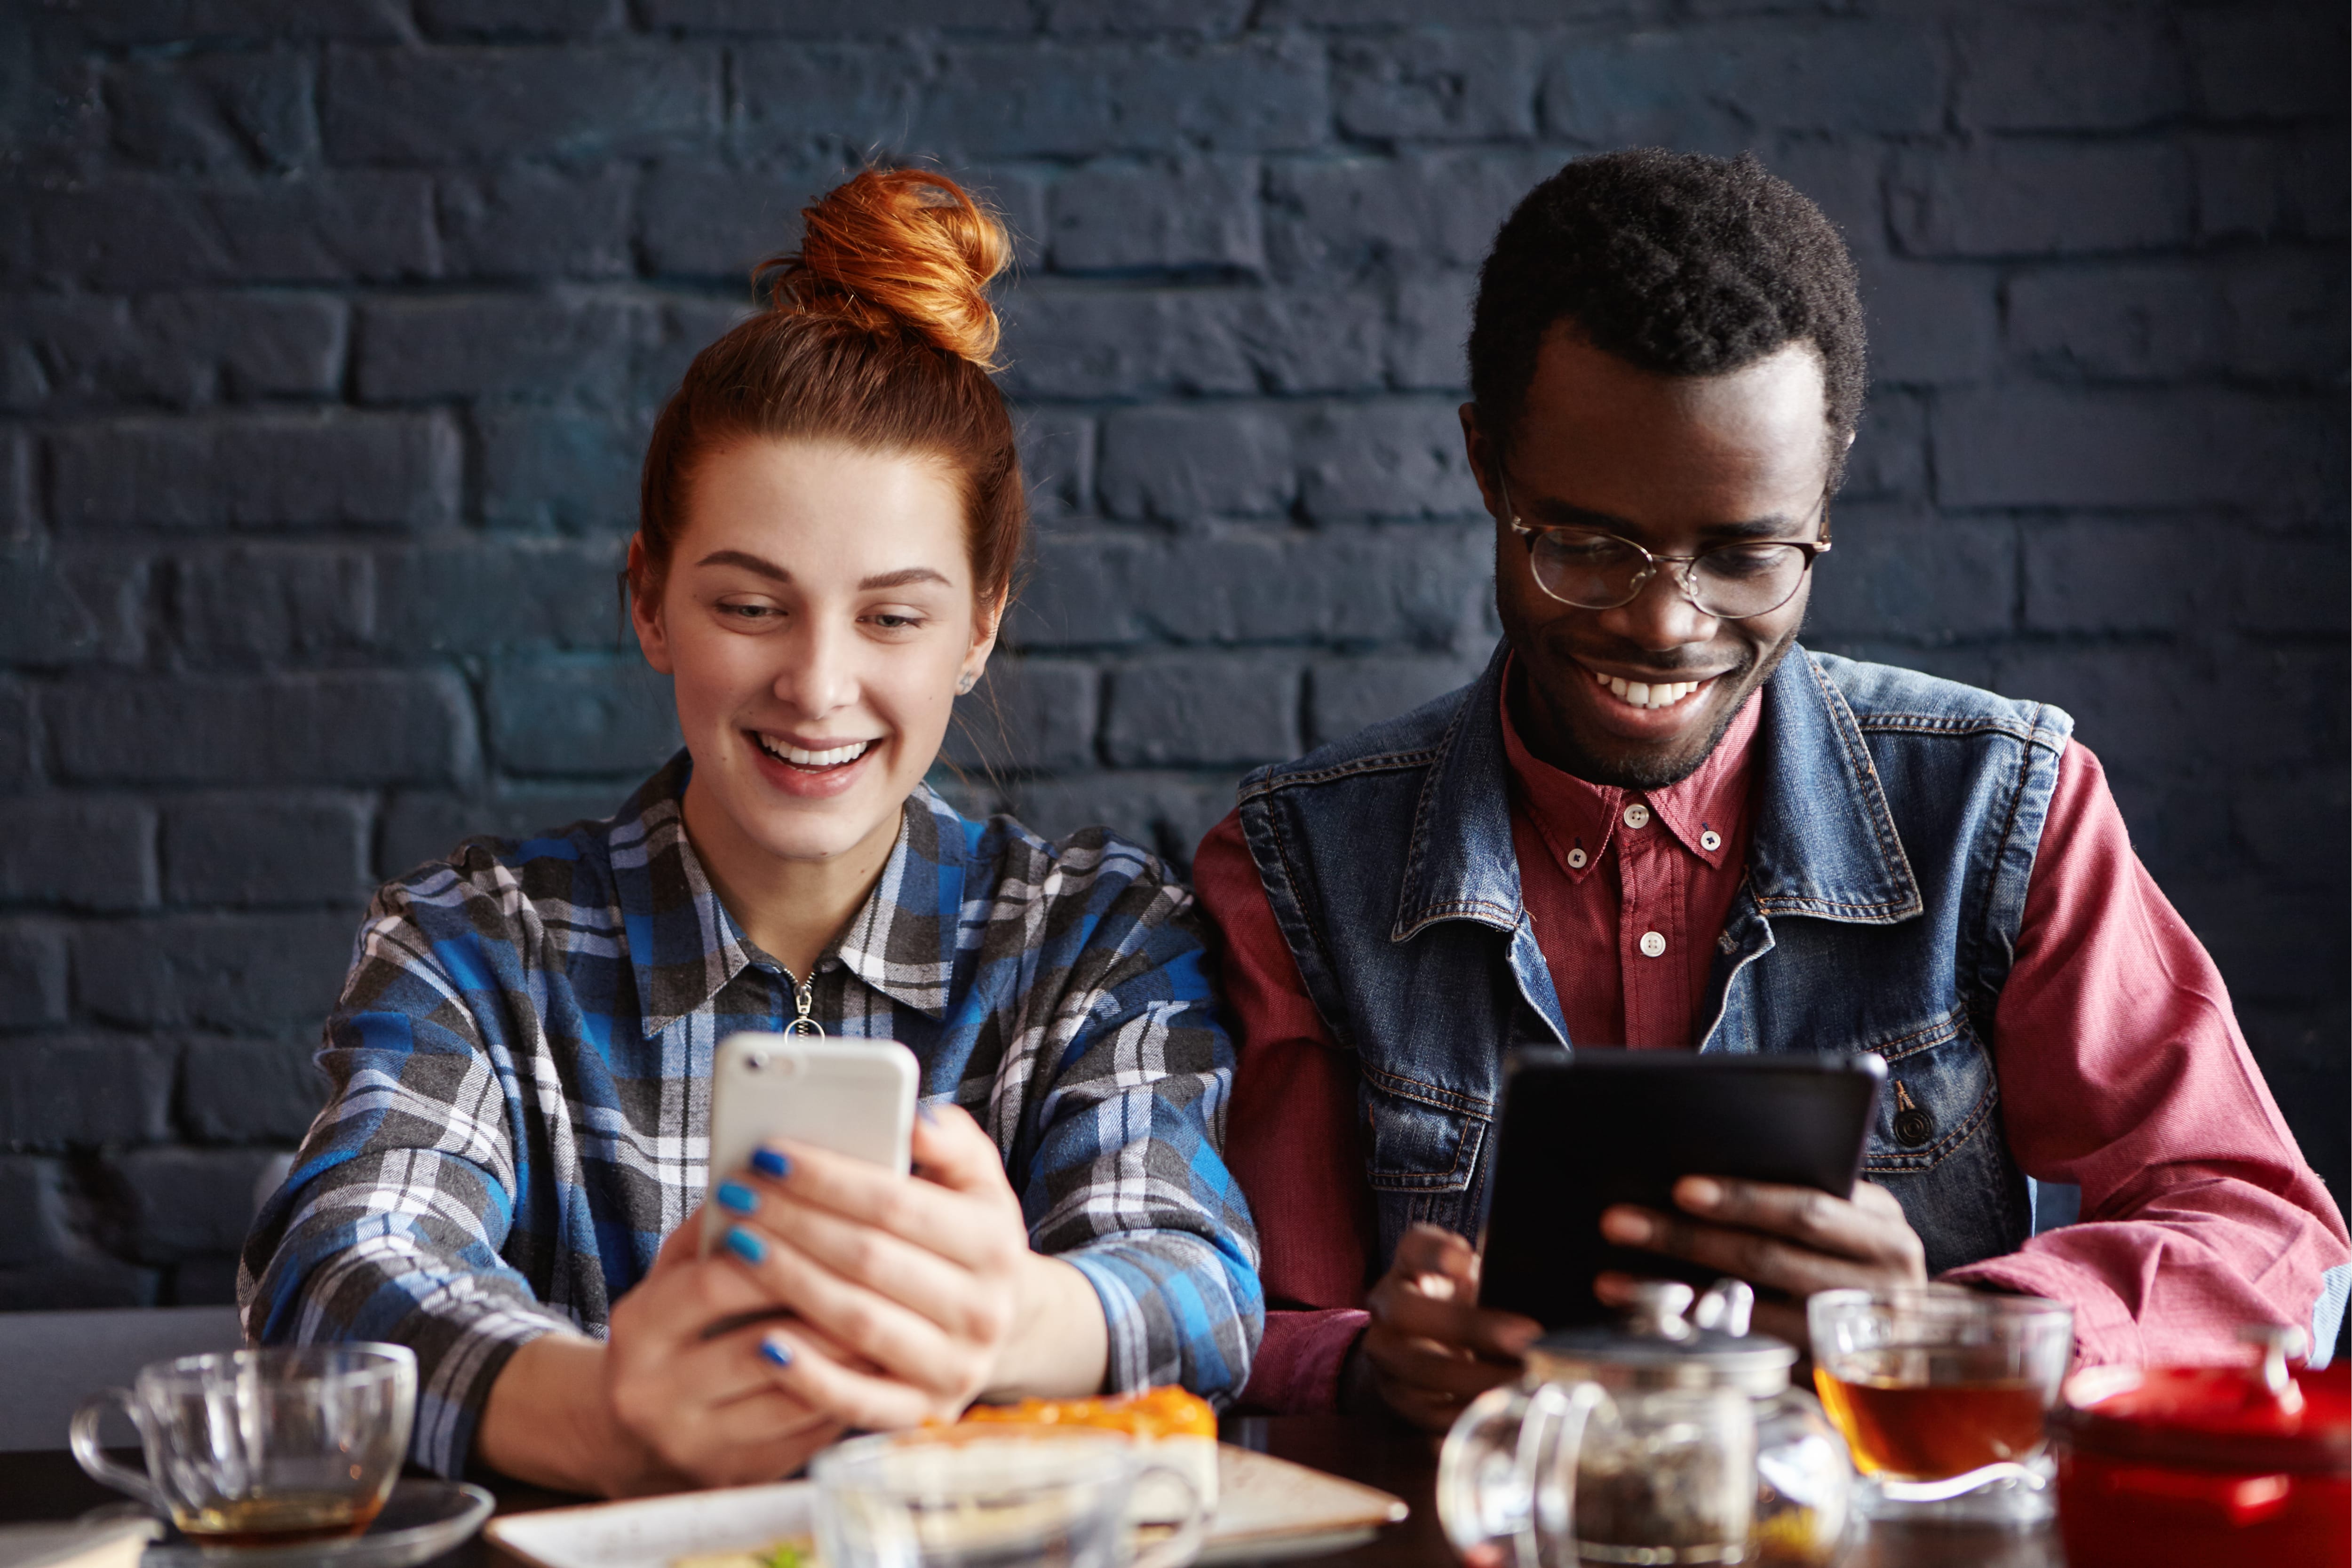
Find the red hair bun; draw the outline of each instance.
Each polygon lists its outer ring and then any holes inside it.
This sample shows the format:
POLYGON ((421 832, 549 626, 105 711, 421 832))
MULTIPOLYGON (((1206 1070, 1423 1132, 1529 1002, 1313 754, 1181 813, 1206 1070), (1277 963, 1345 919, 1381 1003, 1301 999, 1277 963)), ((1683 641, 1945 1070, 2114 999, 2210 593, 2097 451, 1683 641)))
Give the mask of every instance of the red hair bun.
POLYGON ((984 289, 1011 261, 1011 245, 1001 221, 955 182, 936 172, 904 168, 865 171, 803 211, 805 226, 801 250, 771 258, 761 270, 777 269, 769 285, 772 305, 779 312, 838 315, 874 333, 899 331, 992 371, 1000 336, 999 321, 984 289))

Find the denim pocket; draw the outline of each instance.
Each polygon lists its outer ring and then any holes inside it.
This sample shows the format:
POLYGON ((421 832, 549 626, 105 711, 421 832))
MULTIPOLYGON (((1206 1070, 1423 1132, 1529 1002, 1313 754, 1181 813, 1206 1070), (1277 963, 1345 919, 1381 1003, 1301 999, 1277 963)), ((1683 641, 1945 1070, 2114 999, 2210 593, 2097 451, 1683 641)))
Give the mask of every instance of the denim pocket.
POLYGON ((1471 1184, 1487 1121, 1469 1110, 1463 1098, 1434 1087, 1367 1069, 1360 1098, 1367 1126, 1369 1151, 1367 1175, 1373 1190, 1385 1192, 1465 1192, 1471 1184))
POLYGON ((1870 1135, 1864 1166, 1865 1174, 1918 1173, 1935 1169, 1993 1121, 2000 1097, 1991 1057, 1973 1032, 1964 1010, 1957 1008, 1916 1027, 1879 1040, 1858 1042, 1856 1048, 1874 1050, 1887 1061, 1888 1079, 1870 1135))

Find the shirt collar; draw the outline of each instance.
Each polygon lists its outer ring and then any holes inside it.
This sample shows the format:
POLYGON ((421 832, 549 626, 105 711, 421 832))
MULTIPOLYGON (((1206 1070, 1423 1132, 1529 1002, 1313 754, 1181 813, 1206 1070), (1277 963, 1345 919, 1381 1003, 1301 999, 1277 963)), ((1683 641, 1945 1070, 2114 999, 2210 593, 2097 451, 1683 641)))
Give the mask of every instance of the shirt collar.
MULTIPOLYGON (((636 792, 610 823, 607 846, 645 1035, 652 1037, 704 1005, 754 960, 753 949, 712 889, 685 829, 680 802, 691 770, 690 755, 682 751, 636 792)), ((835 953, 847 971, 880 994, 936 1020, 945 1017, 959 942, 966 866, 973 845, 972 827, 925 784, 919 784, 902 808, 898 837, 879 879, 839 938, 835 953)))
POLYGON ((1497 710, 1513 784, 1533 824, 1570 883, 1579 883, 1598 867, 1629 800, 1646 803, 1657 821, 1687 852, 1718 869, 1733 848, 1735 826, 1745 814, 1761 693, 1751 693, 1709 754, 1691 774, 1671 785, 1644 792, 1591 783, 1540 760, 1526 747, 1510 710, 1510 668, 1507 664, 1497 710))

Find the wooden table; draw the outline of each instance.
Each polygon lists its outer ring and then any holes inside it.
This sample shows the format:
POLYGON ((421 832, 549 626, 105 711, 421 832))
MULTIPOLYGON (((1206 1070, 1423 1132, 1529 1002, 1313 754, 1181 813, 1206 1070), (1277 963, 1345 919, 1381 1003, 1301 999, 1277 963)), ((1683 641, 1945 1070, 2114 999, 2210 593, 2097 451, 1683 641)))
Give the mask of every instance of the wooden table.
MULTIPOLYGON (((1369 1484, 1404 1498, 1412 1511, 1408 1521, 1349 1551, 1313 1561, 1331 1568, 1455 1568, 1433 1507, 1434 1448, 1431 1439, 1401 1427, 1330 1416, 1227 1418, 1224 1439, 1369 1484)), ((1848 1552, 1839 1568, 2063 1568, 2063 1557, 2053 1531, 1910 1528, 1873 1531, 1848 1552)), ((66 1452, 0 1454, 0 1522, 69 1519, 88 1509, 121 1500, 120 1495, 86 1478, 66 1452)), ((518 1568, 517 1561, 478 1537, 435 1562, 429 1568, 518 1568)), ((512 1483, 493 1484, 501 1513, 573 1504, 576 1498, 512 1483)))

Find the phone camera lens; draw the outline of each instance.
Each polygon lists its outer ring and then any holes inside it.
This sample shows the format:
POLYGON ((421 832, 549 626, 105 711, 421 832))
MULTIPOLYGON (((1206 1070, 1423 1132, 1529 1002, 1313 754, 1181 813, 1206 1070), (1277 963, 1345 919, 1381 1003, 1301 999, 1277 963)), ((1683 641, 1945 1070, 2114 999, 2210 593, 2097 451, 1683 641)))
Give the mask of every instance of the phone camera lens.
POLYGON ((756 1072, 761 1071, 766 1065, 767 1059, 764 1055, 755 1053, 745 1057, 746 1070, 756 1072))

